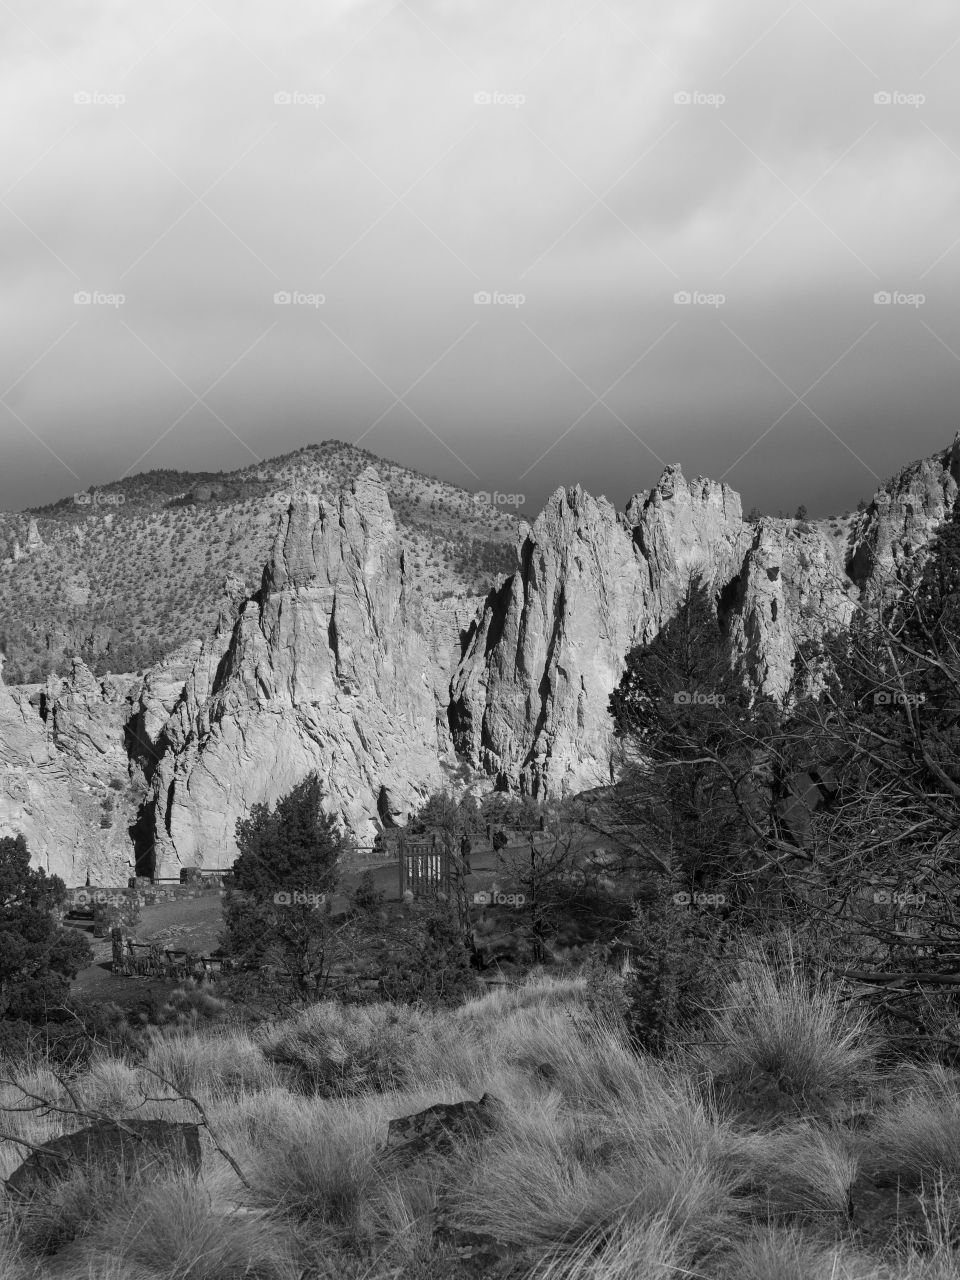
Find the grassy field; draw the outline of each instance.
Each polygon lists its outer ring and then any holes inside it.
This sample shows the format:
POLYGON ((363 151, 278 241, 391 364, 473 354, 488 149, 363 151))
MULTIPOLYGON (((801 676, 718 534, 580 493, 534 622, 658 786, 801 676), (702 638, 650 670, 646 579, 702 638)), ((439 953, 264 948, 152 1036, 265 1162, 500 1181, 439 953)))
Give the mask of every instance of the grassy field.
POLYGON ((113 1181, 79 1167, 22 1203, 8 1199, 0 1236, 0 1274, 11 1280, 240 1280, 436 1278, 515 1275, 557 1280, 690 1280, 945 1280, 958 1274, 957 1230, 960 1201, 960 1077, 941 1068, 886 1066, 882 1043, 865 1019, 848 1013, 833 987, 755 962, 729 987, 702 1042, 658 1060, 632 1050, 616 1017, 582 976, 531 975, 520 985, 478 997, 439 1015, 400 1006, 318 1004, 285 1021, 155 1033, 142 1063, 99 1054, 68 1080, 39 1059, 5 1066, 0 1101, 6 1110, 0 1170, 7 1177, 27 1154, 12 1138, 39 1143, 82 1125, 75 1112, 117 1118, 205 1119, 199 1176, 159 1166, 113 1181), (390 1120, 487 1094, 497 1100, 491 1129, 450 1142, 390 1143, 390 1120), (57 1110, 24 1109, 24 1097, 47 1099, 57 1110))

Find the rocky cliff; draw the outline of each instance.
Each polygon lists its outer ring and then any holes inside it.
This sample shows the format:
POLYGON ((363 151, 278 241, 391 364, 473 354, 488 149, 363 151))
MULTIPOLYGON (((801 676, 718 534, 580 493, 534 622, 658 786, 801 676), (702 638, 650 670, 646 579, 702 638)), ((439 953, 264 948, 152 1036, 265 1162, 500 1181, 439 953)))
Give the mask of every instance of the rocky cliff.
POLYGON ((626 653, 632 646, 651 639, 674 612, 690 577, 696 575, 721 588, 740 573, 751 541, 751 527, 743 521, 739 496, 730 487, 699 478, 689 483, 677 465, 666 469, 654 490, 635 495, 621 517, 607 500, 592 498, 580 488, 556 491, 533 526, 521 528, 517 571, 500 590, 490 593, 452 683, 450 721, 455 748, 476 768, 497 775, 500 785, 518 787, 532 795, 556 796, 611 781, 609 695, 623 672, 626 653))
POLYGON ((917 554, 927 546, 937 527, 954 509, 960 484, 960 431, 951 446, 937 454, 917 461, 904 468, 887 483, 879 487, 870 505, 861 515, 852 533, 852 548, 849 564, 850 577, 860 587, 868 590, 903 575, 909 568, 917 554))
POLYGON ((125 730, 139 693, 138 683, 122 676, 96 680, 80 660, 75 660, 69 678, 51 677, 45 685, 7 689, 0 678, 0 835, 25 834, 34 862, 71 885, 84 884, 88 873, 94 883, 118 883, 135 871, 130 828, 144 793, 143 781, 130 766, 125 730))
POLYGON ((776 698, 787 693, 798 642, 847 624, 860 594, 919 554, 955 503, 960 475, 960 434, 948 450, 905 468, 878 492, 869 508, 845 531, 839 521, 815 523, 764 518, 755 525, 743 521, 739 496, 724 485, 700 478, 686 482, 678 466, 668 467, 654 490, 635 495, 620 518, 609 503, 592 499, 580 489, 558 490, 532 528, 522 528, 515 574, 488 596, 451 685, 450 725, 457 753, 474 767, 497 777, 498 783, 535 795, 556 796, 609 781, 611 741, 607 699, 622 673, 629 646, 650 640, 675 610, 689 577, 697 575, 712 586, 732 639, 758 686, 776 698))
POLYGON ((154 833, 159 874, 172 874, 179 865, 226 866, 236 857, 235 823, 256 802, 274 802, 313 769, 318 771, 329 794, 331 809, 355 835, 372 839, 377 814, 400 820, 442 781, 440 761, 451 754, 438 734, 438 698, 442 674, 428 640, 415 627, 403 554, 387 495, 375 471, 370 467, 336 503, 314 496, 297 499, 281 519, 259 592, 243 604, 233 629, 222 628, 200 655, 177 708, 161 735, 162 753, 154 782, 154 833))
POLYGON ((95 678, 77 661, 69 677, 0 693, 0 834, 24 831, 37 860, 76 884, 90 876, 117 882, 136 865, 173 876, 181 865, 226 866, 233 860, 235 821, 259 801, 273 802, 312 770, 320 771, 332 810, 348 831, 366 843, 380 823, 402 823, 428 792, 460 775, 541 795, 559 795, 610 780, 609 700, 631 646, 650 640, 673 614, 692 574, 711 583, 729 632, 760 687, 777 697, 785 694, 798 641, 847 621, 860 595, 917 562, 940 522, 955 508, 960 480, 960 435, 949 449, 902 469, 858 517, 808 523, 779 519, 744 522, 739 497, 730 487, 667 468, 654 489, 636 494, 622 512, 577 488, 556 490, 535 523, 520 525, 515 570, 484 597, 429 598, 407 564, 385 487, 370 467, 337 500, 302 494, 279 518, 271 554, 253 595, 239 576, 228 581, 213 634, 180 649, 142 677, 95 678))

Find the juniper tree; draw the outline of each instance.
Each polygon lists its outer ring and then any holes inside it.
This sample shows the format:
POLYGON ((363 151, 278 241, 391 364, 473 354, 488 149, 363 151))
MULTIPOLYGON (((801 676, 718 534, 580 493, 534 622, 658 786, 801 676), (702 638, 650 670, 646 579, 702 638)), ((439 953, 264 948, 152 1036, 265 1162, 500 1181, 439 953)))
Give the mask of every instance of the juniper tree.
POLYGON ((648 866, 697 890, 708 882, 726 881, 730 874, 741 870, 770 835, 770 796, 756 783, 767 741, 775 731, 778 716, 773 702, 754 693, 744 667, 732 652, 706 584, 692 580, 676 614, 650 643, 636 647, 627 655, 625 671, 610 700, 621 771, 616 790, 623 821, 648 866))
POLYGON ((65 902, 66 888, 60 877, 47 875, 43 869, 31 867, 28 848, 23 835, 0 837, 0 1017, 31 1022, 44 1021, 52 1009, 66 999, 72 978, 93 959, 89 943, 78 931, 58 925, 57 914, 65 902))
POLYGON ((960 526, 960 507, 933 540, 921 566, 885 583, 858 608, 848 630, 832 632, 802 655, 809 670, 818 672, 817 690, 797 702, 792 725, 831 764, 834 798, 811 819, 814 866, 793 877, 805 889, 811 910, 819 911, 850 977, 872 983, 888 1013, 910 1028, 930 1030, 934 1003, 942 1007, 932 1026, 943 1042, 960 1039, 944 1027, 956 1017, 952 999, 933 1001, 930 993, 960 989, 960 526))
POLYGON ((233 867, 234 886, 228 893, 224 910, 223 947, 244 967, 274 964, 283 982, 300 997, 317 996, 325 987, 330 973, 332 932, 329 897, 338 882, 343 841, 334 819, 322 811, 323 792, 319 777, 313 773, 271 808, 263 803, 253 806, 248 817, 237 821, 237 844, 241 852, 233 867))

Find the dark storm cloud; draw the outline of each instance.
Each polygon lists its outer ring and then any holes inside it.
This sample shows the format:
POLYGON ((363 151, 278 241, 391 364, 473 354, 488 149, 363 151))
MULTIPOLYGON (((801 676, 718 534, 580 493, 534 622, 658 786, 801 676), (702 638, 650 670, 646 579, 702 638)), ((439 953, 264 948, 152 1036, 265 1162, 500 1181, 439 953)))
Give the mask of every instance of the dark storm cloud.
POLYGON ((951 5, 706 3, 429 3, 98 3, 11 4, 0 9, 2 350, 0 506, 17 507, 148 466, 233 467, 332 434, 472 487, 527 493, 534 508, 556 484, 580 481, 618 501, 655 481, 662 461, 728 479, 750 502, 828 510, 872 492, 879 476, 953 438, 960 330, 950 305, 957 286, 960 141, 956 124, 960 22, 951 5), (278 292, 324 299, 276 305, 278 292))

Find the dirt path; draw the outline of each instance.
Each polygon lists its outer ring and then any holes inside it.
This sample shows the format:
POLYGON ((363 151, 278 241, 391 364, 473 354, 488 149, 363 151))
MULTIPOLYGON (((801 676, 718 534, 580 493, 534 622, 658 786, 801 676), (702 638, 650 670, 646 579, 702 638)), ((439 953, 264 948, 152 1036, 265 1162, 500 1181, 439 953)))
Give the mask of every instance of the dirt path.
MULTIPOLYGON (((172 949, 189 949, 205 955, 219 946, 219 936, 222 926, 222 897, 211 893, 194 898, 179 899, 144 908, 141 922, 133 932, 137 941, 157 941, 172 949)), ((82 922, 77 923, 67 922, 86 934, 94 950, 93 963, 78 974, 72 988, 73 994, 117 999, 123 979, 114 978, 111 972, 112 958, 112 942, 108 939, 93 938, 92 923, 82 922)), ((145 987, 142 979, 129 979, 140 991, 145 987)))

